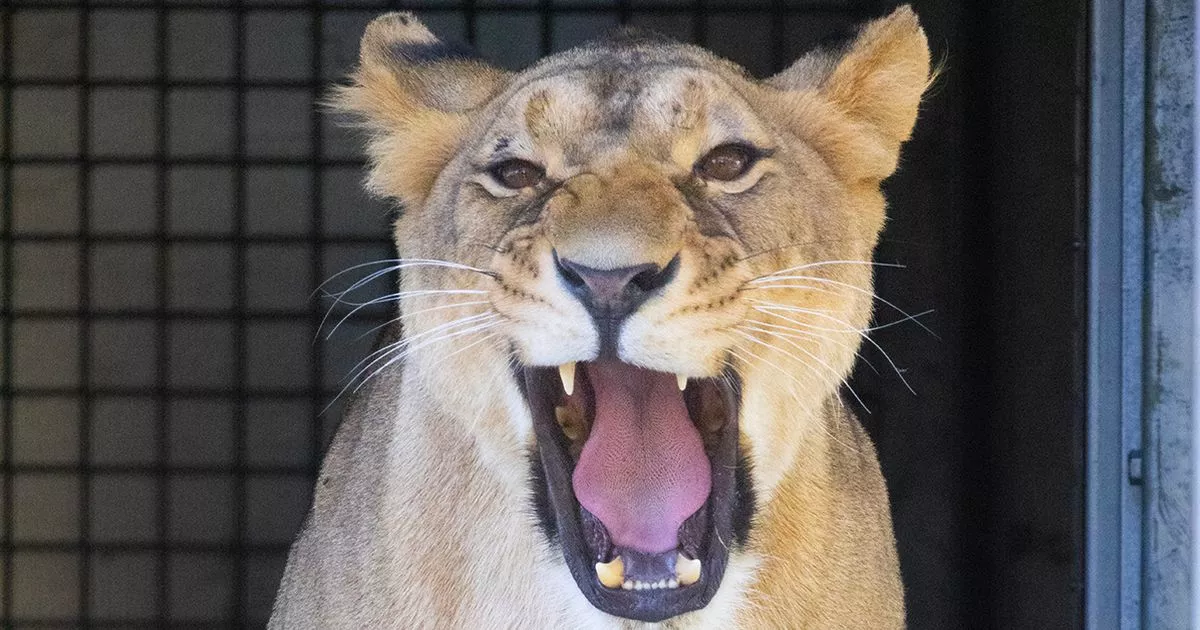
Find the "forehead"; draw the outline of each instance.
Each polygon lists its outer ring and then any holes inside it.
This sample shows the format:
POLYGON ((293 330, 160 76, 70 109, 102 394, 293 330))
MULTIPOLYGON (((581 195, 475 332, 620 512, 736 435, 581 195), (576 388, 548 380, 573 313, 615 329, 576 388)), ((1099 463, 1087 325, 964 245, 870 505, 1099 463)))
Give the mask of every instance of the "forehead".
POLYGON ((622 64, 600 59, 530 79, 515 88, 501 105, 488 136, 494 141, 490 148, 496 153, 516 153, 554 148, 562 151, 567 161, 582 161, 607 149, 632 148, 667 158, 680 142, 702 146, 733 140, 758 141, 765 135, 765 129, 746 102, 723 75, 700 67, 656 63, 622 64))

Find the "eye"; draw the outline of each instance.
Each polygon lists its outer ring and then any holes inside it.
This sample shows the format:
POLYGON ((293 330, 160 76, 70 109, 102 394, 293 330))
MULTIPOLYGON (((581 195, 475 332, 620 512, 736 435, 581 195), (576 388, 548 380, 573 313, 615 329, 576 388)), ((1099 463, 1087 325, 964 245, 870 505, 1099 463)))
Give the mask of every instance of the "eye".
POLYGON ((694 168, 695 173, 705 179, 719 181, 733 181, 746 174, 757 159, 757 154, 750 148, 741 144, 726 144, 714 148, 697 162, 694 168))
POLYGON ((541 167, 527 161, 519 159, 509 159, 494 166, 489 171, 492 177, 500 184, 511 189, 520 189, 535 186, 544 179, 545 173, 541 167))

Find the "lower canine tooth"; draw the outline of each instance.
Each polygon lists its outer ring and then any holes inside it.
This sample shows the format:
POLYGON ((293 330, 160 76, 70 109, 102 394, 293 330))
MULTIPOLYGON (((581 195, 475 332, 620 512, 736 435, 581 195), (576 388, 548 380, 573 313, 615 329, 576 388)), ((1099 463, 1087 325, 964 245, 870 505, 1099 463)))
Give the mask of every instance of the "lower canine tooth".
POLYGON ((584 423, 580 417, 576 407, 566 407, 560 406, 555 408, 556 419, 567 438, 574 442, 583 436, 584 423))
POLYGON ((677 554, 676 567, 676 576, 680 586, 689 586, 695 583, 700 579, 702 564, 699 559, 689 559, 681 554, 677 554))
POLYGON ((682 374, 676 374, 678 388, 681 392, 685 390, 687 386, 688 381, 688 377, 682 374))
POLYGON ((595 568, 598 579, 606 588, 614 589, 622 587, 624 583, 624 569, 622 557, 618 556, 608 563, 596 563, 595 568))
POLYGON ((559 365, 559 373, 565 393, 569 396, 573 394, 573 392, 575 377, 576 363, 574 362, 559 365))

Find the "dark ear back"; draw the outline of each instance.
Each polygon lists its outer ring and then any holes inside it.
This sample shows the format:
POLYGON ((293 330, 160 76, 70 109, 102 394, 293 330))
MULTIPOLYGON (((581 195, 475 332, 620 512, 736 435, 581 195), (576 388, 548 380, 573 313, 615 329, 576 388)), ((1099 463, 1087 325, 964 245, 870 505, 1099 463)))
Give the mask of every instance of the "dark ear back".
POLYGON ((361 40, 359 75, 390 75, 395 82, 395 87, 404 92, 418 105, 448 112, 465 111, 478 106, 502 84, 508 74, 486 64, 471 50, 465 46, 441 41, 411 13, 395 12, 379 16, 368 25, 361 40))
POLYGON ((442 42, 411 13, 397 12, 380 15, 368 25, 361 41, 359 66, 351 77, 352 84, 336 89, 331 100, 332 108, 355 116, 371 133, 367 151, 373 167, 367 185, 376 194, 396 198, 411 206, 424 202, 438 175, 452 157, 467 128, 466 113, 483 105, 505 85, 509 74, 483 63, 467 48, 442 42))

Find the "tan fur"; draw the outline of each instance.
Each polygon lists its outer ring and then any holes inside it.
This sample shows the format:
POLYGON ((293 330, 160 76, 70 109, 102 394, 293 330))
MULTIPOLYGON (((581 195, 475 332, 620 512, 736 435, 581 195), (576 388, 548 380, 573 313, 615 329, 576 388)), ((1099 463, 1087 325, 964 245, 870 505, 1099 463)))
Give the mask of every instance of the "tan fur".
POLYGON ((550 250, 586 265, 604 269, 681 257, 678 277, 627 319, 617 347, 623 361, 696 377, 716 375, 730 356, 744 384, 740 431, 759 501, 746 546, 734 549, 721 588, 706 608, 656 625, 663 628, 892 628, 904 626, 903 596, 885 488, 872 445, 838 394, 872 314, 872 254, 885 217, 880 182, 894 171, 929 78, 929 53, 916 16, 907 6, 865 28, 845 54, 814 53, 768 81, 754 81, 733 65, 694 47, 641 40, 568 51, 514 75, 461 59, 421 60, 404 52, 438 41, 409 14, 387 14, 368 26, 353 83, 336 94, 335 105, 360 117, 369 134, 370 189, 405 206, 393 235, 402 258, 446 260, 490 273, 415 264, 402 270, 400 291, 423 292, 398 300, 403 324, 390 332, 406 354, 379 370, 353 402, 325 460, 309 518, 291 553, 271 622, 272 628, 647 628, 601 613, 585 600, 531 515, 528 457, 534 441, 529 412, 511 374, 509 360, 546 366, 594 357, 599 343, 589 315, 556 280, 550 250), (709 148, 736 138, 774 150, 741 180, 726 183, 697 181, 691 167, 709 148), (561 187, 539 202, 539 190, 506 191, 480 170, 499 154, 536 160, 561 187))

